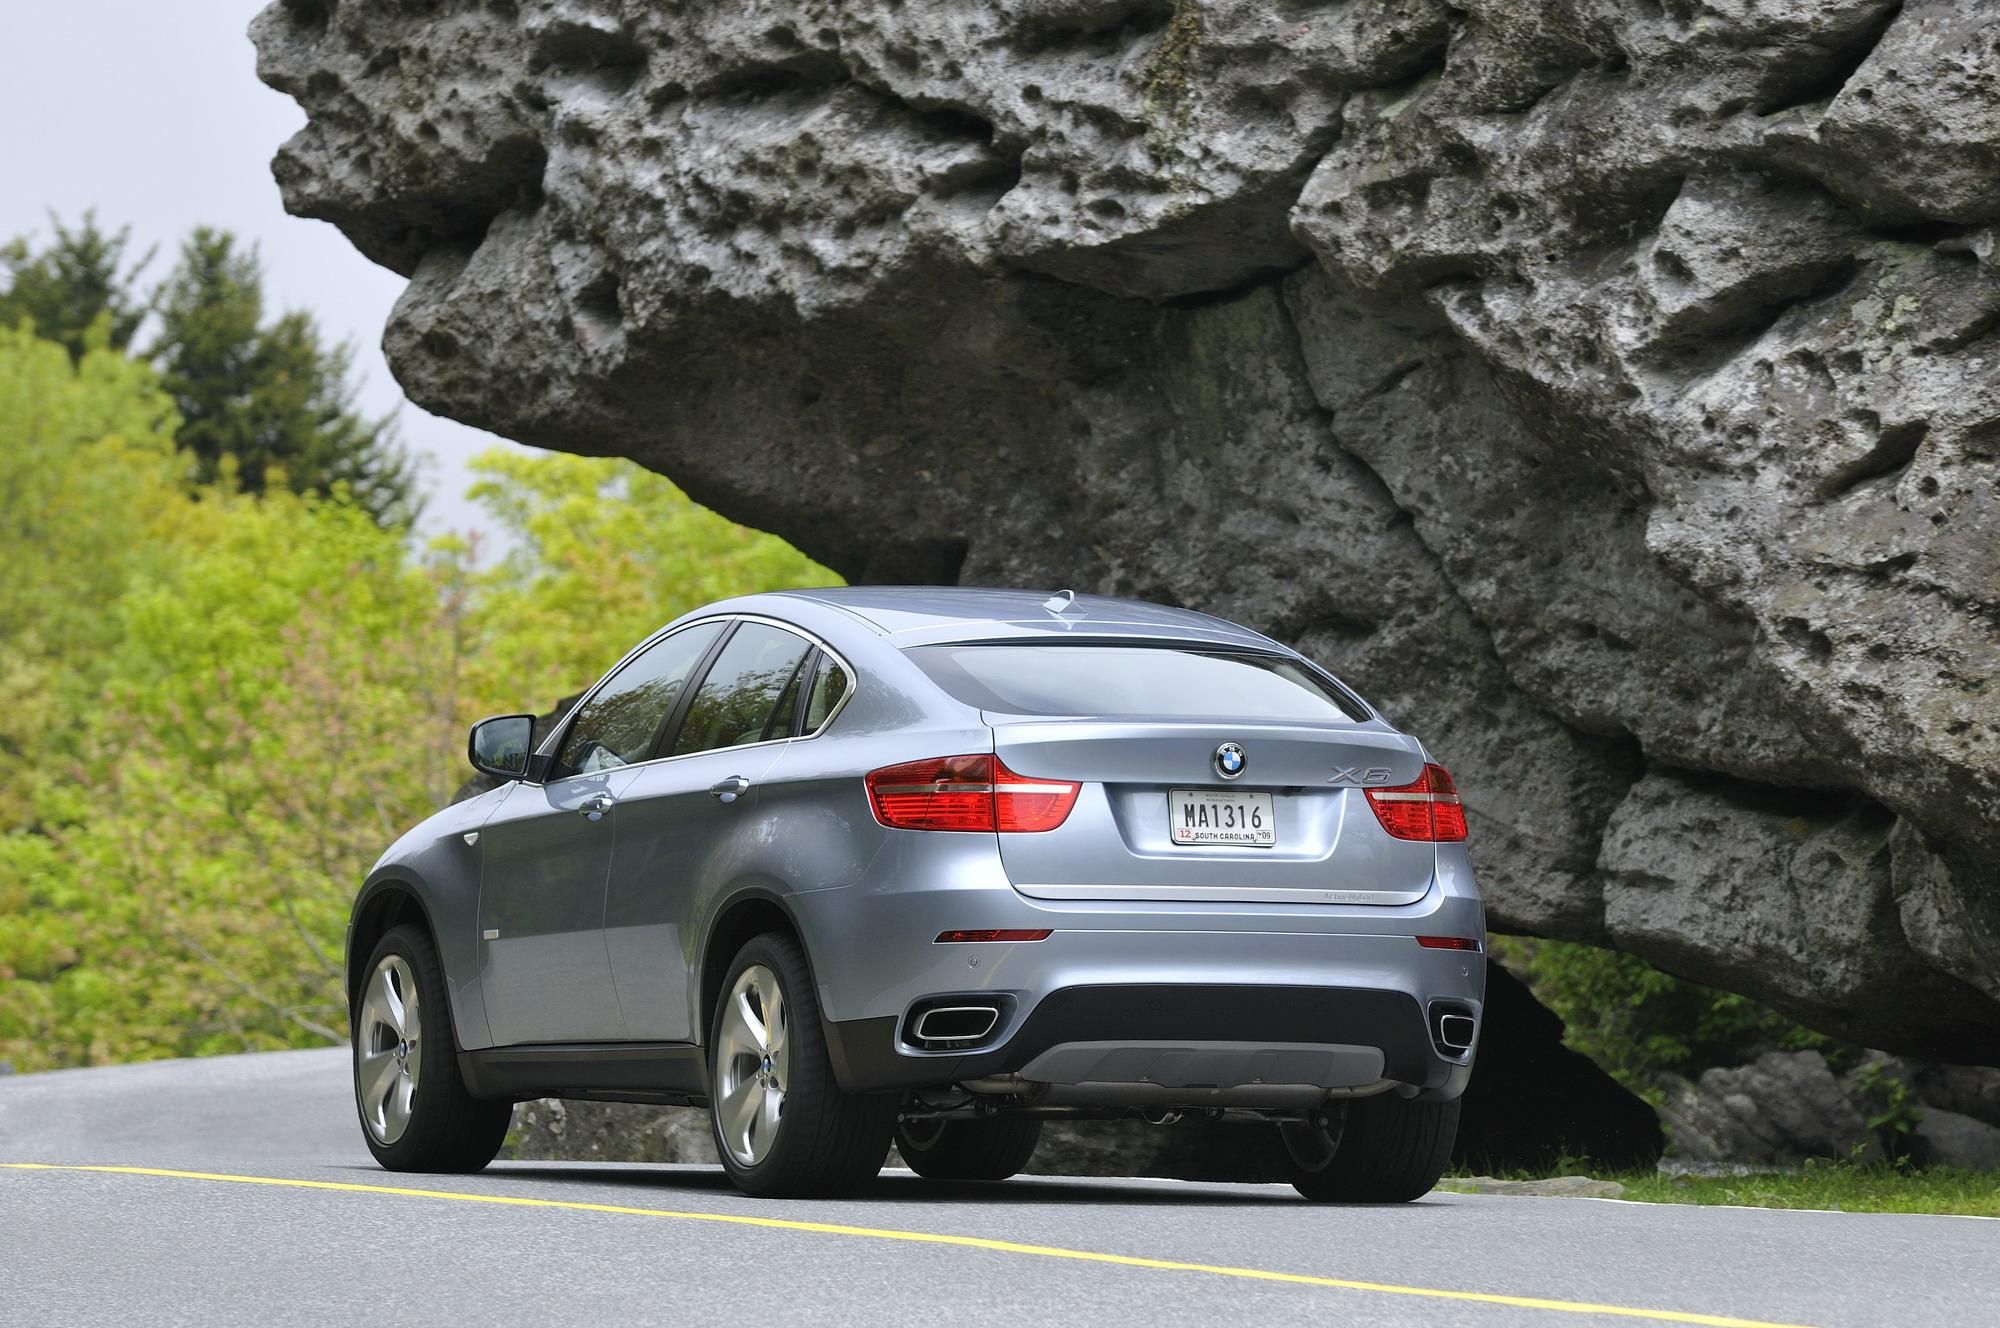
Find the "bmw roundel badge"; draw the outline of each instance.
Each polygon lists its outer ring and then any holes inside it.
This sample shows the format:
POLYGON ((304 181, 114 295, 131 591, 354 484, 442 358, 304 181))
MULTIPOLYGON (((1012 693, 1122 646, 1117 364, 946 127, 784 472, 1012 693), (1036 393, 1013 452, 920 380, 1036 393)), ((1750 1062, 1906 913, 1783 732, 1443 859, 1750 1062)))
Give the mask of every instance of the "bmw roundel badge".
POLYGON ((1226 779, 1235 779, 1242 774, 1247 764, 1247 758, 1243 748, 1235 742, 1225 742, 1216 749, 1213 759, 1214 768, 1219 775, 1226 779))

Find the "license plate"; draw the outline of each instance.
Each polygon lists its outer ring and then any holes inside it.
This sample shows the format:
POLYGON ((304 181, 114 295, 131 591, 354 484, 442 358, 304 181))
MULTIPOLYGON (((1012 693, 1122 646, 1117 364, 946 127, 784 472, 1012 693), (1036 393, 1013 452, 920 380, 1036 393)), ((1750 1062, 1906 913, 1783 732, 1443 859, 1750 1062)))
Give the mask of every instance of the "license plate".
POLYGON ((1276 846, 1273 800, 1269 793, 1213 789, 1172 789, 1169 796, 1171 838, 1176 845, 1222 844, 1256 847, 1276 846))

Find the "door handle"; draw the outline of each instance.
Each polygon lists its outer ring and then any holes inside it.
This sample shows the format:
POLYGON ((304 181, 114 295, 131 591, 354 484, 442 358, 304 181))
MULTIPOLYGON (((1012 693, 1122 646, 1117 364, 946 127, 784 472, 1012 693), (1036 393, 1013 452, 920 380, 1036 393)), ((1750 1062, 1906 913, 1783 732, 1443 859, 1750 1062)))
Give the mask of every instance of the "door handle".
POLYGON ((616 801, 607 793, 600 792, 583 802, 579 808, 580 814, 588 821, 597 822, 614 807, 616 801))
POLYGON ((724 779, 711 786, 709 791, 725 804, 732 802, 751 787, 751 782, 746 776, 735 775, 724 779))

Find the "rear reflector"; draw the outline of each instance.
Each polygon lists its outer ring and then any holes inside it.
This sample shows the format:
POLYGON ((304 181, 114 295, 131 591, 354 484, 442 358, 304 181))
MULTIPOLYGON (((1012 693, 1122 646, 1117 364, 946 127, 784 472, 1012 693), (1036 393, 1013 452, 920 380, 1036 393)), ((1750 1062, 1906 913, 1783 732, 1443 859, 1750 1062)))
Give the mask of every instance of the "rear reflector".
POLYGON ((1422 948, 1470 951, 1479 951, 1483 945, 1478 939, 1461 937, 1420 935, 1415 938, 1422 948))
POLYGON ((1403 786, 1366 790, 1366 796, 1384 830, 1395 838, 1416 841, 1463 841, 1467 836, 1466 818, 1452 778, 1442 766, 1429 762, 1417 782, 1403 786))
POLYGON ((940 933, 934 943, 991 942, 1034 942, 1047 939, 1052 933, 1052 929, 989 929, 985 930, 951 930, 940 933))
POLYGON ((992 754, 971 754, 916 761, 876 770, 865 776, 871 807, 880 824, 893 828, 929 830, 1037 832, 1055 829, 1066 820, 1082 788, 1077 782, 1026 778, 1012 771, 992 754))

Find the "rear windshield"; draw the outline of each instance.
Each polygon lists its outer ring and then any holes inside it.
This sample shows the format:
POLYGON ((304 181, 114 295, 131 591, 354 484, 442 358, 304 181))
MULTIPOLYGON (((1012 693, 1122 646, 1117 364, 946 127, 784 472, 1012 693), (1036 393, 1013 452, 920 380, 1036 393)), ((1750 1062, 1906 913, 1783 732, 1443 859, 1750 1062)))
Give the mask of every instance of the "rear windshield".
POLYGON ((1251 652, 1134 645, 1000 645, 915 646, 906 652, 934 682, 959 701, 986 710, 1028 715, 1134 718, 1221 718, 1284 721, 1353 721, 1367 718, 1357 704, 1293 659, 1251 652))

